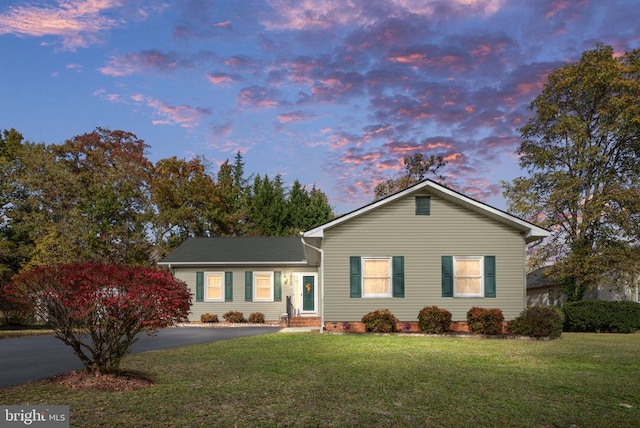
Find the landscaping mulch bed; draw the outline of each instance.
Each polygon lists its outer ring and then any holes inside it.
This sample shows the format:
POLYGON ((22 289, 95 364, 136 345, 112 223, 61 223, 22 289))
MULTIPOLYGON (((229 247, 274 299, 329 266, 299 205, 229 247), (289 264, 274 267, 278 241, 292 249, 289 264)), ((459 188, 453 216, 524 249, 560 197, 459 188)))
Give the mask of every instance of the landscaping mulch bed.
POLYGON ((153 379, 147 374, 140 372, 128 371, 111 374, 96 375, 85 371, 76 371, 50 378, 50 382, 75 390, 112 391, 127 391, 150 387, 154 385, 153 379))

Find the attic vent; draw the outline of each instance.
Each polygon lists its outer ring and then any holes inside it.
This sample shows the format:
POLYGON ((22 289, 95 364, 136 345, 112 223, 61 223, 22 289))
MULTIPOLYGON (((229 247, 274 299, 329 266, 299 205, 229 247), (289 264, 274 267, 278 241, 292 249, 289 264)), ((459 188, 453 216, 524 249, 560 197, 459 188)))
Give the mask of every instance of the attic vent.
POLYGON ((415 215, 422 215, 429 216, 430 214, 430 199, 432 199, 428 196, 416 196, 415 199, 415 215))

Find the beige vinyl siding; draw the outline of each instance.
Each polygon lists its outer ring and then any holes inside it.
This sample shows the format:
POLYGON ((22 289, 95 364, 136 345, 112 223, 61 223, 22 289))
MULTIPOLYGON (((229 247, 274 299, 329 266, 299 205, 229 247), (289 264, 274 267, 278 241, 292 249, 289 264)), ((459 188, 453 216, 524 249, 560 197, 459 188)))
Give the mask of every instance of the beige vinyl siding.
POLYGON ((402 321, 415 321, 421 307, 434 305, 449 310, 454 320, 466 321, 466 312, 473 306, 502 309, 505 319, 513 319, 524 309, 525 287, 524 238, 519 231, 447 200, 431 195, 431 215, 415 216, 414 194, 376 209, 324 232, 323 247, 325 254, 325 321, 359 321, 366 312, 378 309, 388 309, 402 321), (349 256, 404 256, 405 298, 350 298, 349 285, 349 256), (441 298, 441 259, 442 255, 461 256, 483 256, 492 255, 496 257, 496 269, 497 297, 441 298))
POLYGON ((286 297, 292 295, 292 280, 286 284, 282 283, 282 300, 278 302, 245 302, 245 271, 266 272, 281 271, 283 278, 286 274, 290 280, 292 272, 317 272, 316 268, 310 267, 292 267, 262 266, 232 267, 225 266, 205 267, 174 268, 174 274, 176 278, 186 282, 192 295, 192 305, 188 320, 199 323, 201 314, 207 313, 216 314, 221 322, 225 321, 221 315, 229 311, 238 311, 243 313, 246 319, 253 312, 263 312, 266 321, 278 321, 281 315, 286 312, 286 297), (196 272, 233 272, 233 302, 196 302, 196 272))

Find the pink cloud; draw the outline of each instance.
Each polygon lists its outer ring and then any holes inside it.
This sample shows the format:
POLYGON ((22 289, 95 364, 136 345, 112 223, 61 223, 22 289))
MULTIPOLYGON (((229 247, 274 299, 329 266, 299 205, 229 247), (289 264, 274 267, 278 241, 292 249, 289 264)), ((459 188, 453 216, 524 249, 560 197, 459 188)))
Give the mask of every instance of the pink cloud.
POLYGON ((156 116, 160 118, 152 121, 154 125, 164 124, 169 125, 178 125, 184 128, 193 128, 199 125, 200 120, 204 117, 212 115, 209 109, 184 105, 171 106, 162 101, 148 97, 144 99, 147 106, 153 109, 156 116))
POLYGON ((233 83, 243 80, 239 75, 235 75, 224 73, 207 73, 207 80, 211 83, 215 85, 221 85, 229 83, 233 83))
POLYGON ((455 178, 446 181, 446 184, 456 191, 466 195, 481 202, 488 203, 489 200, 501 196, 503 189, 501 185, 492 183, 487 178, 480 178, 468 177, 463 180, 455 178))
POLYGON ((426 45, 424 46, 416 46, 392 51, 387 54, 387 61, 402 65, 409 66, 414 70, 428 70, 434 72, 447 74, 454 73, 462 73, 472 67, 470 54, 455 46, 437 47, 433 45, 426 45))
POLYGON ((79 72, 83 71, 83 66, 79 64, 73 63, 69 63, 71 64, 68 64, 64 67, 70 70, 75 70, 73 71, 79 72))
POLYGON ((348 73, 336 73, 321 78, 317 80, 312 89, 312 94, 315 99, 323 101, 337 101, 354 96, 363 95, 365 86, 363 77, 360 73, 354 72, 348 73))
POLYGON ((112 103, 124 103, 127 101, 119 94, 111 93, 107 92, 107 90, 103 88, 99 88, 93 92, 93 95, 98 97, 103 100, 112 103))
POLYGON ((233 130, 233 123, 231 122, 226 122, 226 123, 219 125, 213 126, 211 127, 212 133, 213 135, 218 136, 228 136, 232 134, 233 130))
POLYGON ((0 15, 0 34, 14 34, 20 36, 30 36, 34 37, 55 36, 61 38, 63 49, 70 50, 88 46, 96 42, 98 33, 112 28, 120 24, 119 21, 102 15, 105 11, 122 6, 121 0, 58 0, 55 5, 44 5, 40 6, 28 5, 8 8, 8 11, 0 15))
POLYGON ((29 3, 19 6, 9 6, 5 12, 0 13, 0 34, 11 34, 22 37, 57 37, 61 39, 62 50, 74 51, 79 48, 84 48, 100 42, 99 34, 121 26, 129 19, 145 19, 152 14, 163 12, 166 7, 159 5, 152 5, 131 11, 127 4, 122 0, 56 0, 52 4, 34 5, 29 3), (112 14, 119 11, 123 18, 107 17, 107 13, 112 14))
POLYGON ((117 77, 126 76, 147 70, 170 71, 174 70, 178 65, 178 61, 174 55, 160 52, 156 50, 147 50, 137 54, 128 54, 121 56, 115 56, 111 58, 106 66, 98 69, 102 74, 117 77))
POLYGON ((264 108, 270 108, 275 107, 281 104, 279 100, 280 93, 275 89, 254 85, 240 91, 237 100, 238 104, 243 105, 264 108))
POLYGON ((565 9, 569 6, 569 2, 566 0, 557 0, 548 3, 548 9, 545 13, 544 17, 545 19, 549 19, 555 16, 561 11, 565 9))
POLYGON ((272 8, 276 12, 276 16, 268 20, 263 21, 263 25, 269 30, 300 30, 310 28, 325 29, 351 22, 355 16, 357 16, 358 5, 353 3, 341 2, 334 2, 330 0, 318 0, 311 2, 305 2, 301 4, 294 0, 270 0, 269 3, 272 8))
POLYGON ((315 114, 299 111, 293 111, 295 112, 286 113, 278 115, 277 119, 281 123, 297 122, 306 121, 317 117, 317 115, 315 114))
POLYGON ((252 58, 248 56, 244 55, 239 55, 235 56, 229 57, 223 61, 224 65, 229 67, 240 68, 240 67, 245 68, 251 68, 260 67, 260 64, 252 58))
POLYGON ((363 130, 363 134, 365 139, 379 138, 391 138, 395 133, 395 129, 393 125, 387 124, 378 124, 366 126, 363 130))
POLYGON ((365 141, 362 137, 358 135, 350 134, 343 130, 338 130, 330 134, 328 143, 331 151, 336 151, 346 146, 352 145, 359 146, 365 141))
POLYGON ((371 7, 371 0, 360 0, 347 2, 330 0, 317 0, 300 3, 296 0, 270 0, 269 4, 275 13, 274 17, 265 20, 261 23, 269 30, 324 30, 338 26, 353 25, 364 27, 372 25, 378 21, 380 14, 393 18, 408 16, 428 17, 441 16, 454 19, 458 16, 481 14, 487 15, 496 13, 501 8, 502 0, 455 0, 433 1, 407 0, 387 0, 377 7, 371 7))

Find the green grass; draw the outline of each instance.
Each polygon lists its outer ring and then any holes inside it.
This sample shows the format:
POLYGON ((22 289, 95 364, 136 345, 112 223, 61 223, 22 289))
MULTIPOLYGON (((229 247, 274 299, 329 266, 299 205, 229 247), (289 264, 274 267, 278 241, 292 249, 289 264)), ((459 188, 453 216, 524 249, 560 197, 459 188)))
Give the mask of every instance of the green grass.
POLYGON ((508 340, 413 336, 329 335, 299 333, 266 335, 127 356, 123 367, 152 374, 157 383, 149 388, 125 392, 93 392, 69 390, 50 382, 43 382, 0 390, 0 404, 70 404, 72 426, 99 427, 298 426, 344 426, 557 427, 640 427, 640 335, 564 334, 561 339, 552 341, 508 340))
POLYGON ((0 339, 5 338, 12 338, 28 336, 42 335, 53 334, 53 331, 51 329, 40 327, 22 327, 13 329, 4 325, 0 325, 0 339))

